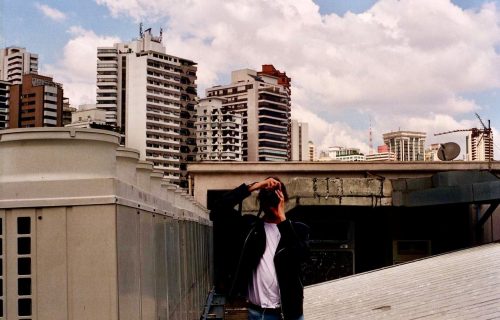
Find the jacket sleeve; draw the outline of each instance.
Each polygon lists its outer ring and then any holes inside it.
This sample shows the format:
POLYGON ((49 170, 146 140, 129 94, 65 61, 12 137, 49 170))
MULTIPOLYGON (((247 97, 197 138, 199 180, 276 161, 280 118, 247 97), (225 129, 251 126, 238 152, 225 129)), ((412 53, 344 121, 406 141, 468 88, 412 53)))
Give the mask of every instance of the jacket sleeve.
POLYGON ((215 208, 211 210, 210 215, 210 219, 213 221, 220 219, 228 218, 227 215, 229 214, 233 214, 236 212, 233 208, 240 203, 251 194, 248 189, 248 185, 242 183, 240 186, 226 193, 221 199, 216 202, 215 208))
POLYGON ((309 236, 309 227, 303 223, 293 222, 287 219, 277 225, 281 235, 280 241, 283 248, 289 251, 289 254, 291 254, 301 261, 305 260, 309 255, 309 248, 308 244, 309 236))

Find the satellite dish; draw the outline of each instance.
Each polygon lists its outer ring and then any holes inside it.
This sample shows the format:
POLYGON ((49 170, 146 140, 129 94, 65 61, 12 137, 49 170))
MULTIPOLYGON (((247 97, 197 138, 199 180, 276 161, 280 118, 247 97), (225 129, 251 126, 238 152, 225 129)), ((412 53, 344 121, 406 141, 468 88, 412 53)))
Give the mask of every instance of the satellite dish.
POLYGON ((441 144, 441 145, 437 153, 438 158, 443 161, 450 161, 454 159, 459 155, 461 150, 459 145, 456 143, 452 142, 448 142, 448 143, 441 144))

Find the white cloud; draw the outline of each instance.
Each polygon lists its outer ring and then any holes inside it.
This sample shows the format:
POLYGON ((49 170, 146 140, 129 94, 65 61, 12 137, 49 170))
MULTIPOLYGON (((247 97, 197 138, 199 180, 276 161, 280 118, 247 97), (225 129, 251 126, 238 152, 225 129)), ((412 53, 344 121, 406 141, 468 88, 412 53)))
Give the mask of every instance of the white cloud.
POLYGON ((66 14, 60 11, 45 4, 35 3, 36 8, 41 11, 44 15, 54 21, 59 22, 64 21, 66 18, 66 14))
POLYGON ((366 141, 368 136, 368 130, 364 131, 355 130, 346 124, 338 121, 330 122, 325 120, 316 114, 298 105, 294 105, 292 113, 292 118, 300 121, 309 123, 310 132, 309 135, 309 139, 313 141, 318 152, 325 151, 332 146, 346 146, 358 148, 363 152, 368 152, 369 146, 366 141))
POLYGON ((68 32, 73 36, 64 47, 62 58, 56 64, 43 66, 41 73, 45 73, 53 75, 55 80, 63 83, 65 96, 69 97, 71 105, 77 105, 87 103, 95 103, 96 97, 96 81, 97 47, 102 46, 111 46, 115 43, 121 40, 116 37, 98 35, 91 31, 78 27, 72 26, 68 32))
POLYGON ((188 1, 166 0, 95 0, 99 4, 107 6, 113 16, 128 16, 138 21, 152 19, 165 22, 167 51, 199 62, 198 81, 200 89, 221 83, 236 68, 259 68, 261 64, 272 63, 292 77, 293 109, 312 122, 310 129, 317 145, 341 144, 367 147, 367 129, 360 133, 356 123, 345 124, 335 120, 342 114, 360 112, 371 115, 378 132, 373 138, 381 140, 381 133, 398 128, 405 129, 443 131, 463 122, 455 120, 480 109, 475 102, 466 98, 467 94, 500 87, 500 57, 495 48, 500 42, 500 13, 494 4, 486 4, 478 10, 468 11, 455 6, 450 0, 381 0, 365 13, 321 16, 317 6, 310 0, 232 0, 192 0, 188 1))

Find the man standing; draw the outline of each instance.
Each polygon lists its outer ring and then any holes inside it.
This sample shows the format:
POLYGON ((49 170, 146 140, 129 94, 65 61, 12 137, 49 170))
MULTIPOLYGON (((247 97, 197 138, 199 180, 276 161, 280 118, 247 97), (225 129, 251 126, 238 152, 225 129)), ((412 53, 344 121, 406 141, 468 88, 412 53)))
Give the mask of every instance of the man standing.
POLYGON ((229 192, 219 201, 217 206, 211 213, 211 217, 217 227, 214 233, 220 232, 224 233, 224 238, 221 242, 226 244, 224 252, 227 256, 228 265, 226 271, 226 281, 230 283, 228 294, 231 297, 239 294, 247 297, 248 303, 249 320, 298 320, 303 319, 303 287, 301 279, 300 265, 306 258, 308 254, 307 242, 308 236, 308 227, 301 223, 293 222, 286 218, 284 209, 285 201, 289 199, 284 184, 276 178, 270 178, 248 185, 244 184, 229 192), (241 202, 253 192, 258 190, 260 207, 259 216, 247 215, 241 215, 241 202), (240 210, 233 209, 239 203, 240 210), (260 213, 265 214, 260 219, 260 213))

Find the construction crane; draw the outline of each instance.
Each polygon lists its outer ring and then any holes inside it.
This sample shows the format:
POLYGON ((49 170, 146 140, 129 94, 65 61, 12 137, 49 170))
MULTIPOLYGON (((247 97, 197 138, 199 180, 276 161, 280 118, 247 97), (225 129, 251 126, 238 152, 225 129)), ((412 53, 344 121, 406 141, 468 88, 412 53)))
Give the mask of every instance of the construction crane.
POLYGON ((480 138, 477 143, 478 146, 479 144, 484 137, 484 146, 485 156, 486 158, 490 163, 492 159, 493 161, 493 141, 492 132, 490 124, 490 120, 488 120, 488 126, 487 128, 485 124, 481 118, 478 113, 474 113, 480 122, 483 127, 480 138))
POLYGON ((485 158, 489 161, 491 161, 493 157, 492 138, 492 131, 490 126, 490 122, 488 119, 488 128, 485 124, 477 112, 475 115, 481 123, 482 127, 483 128, 458 129, 434 134, 434 136, 444 135, 446 134, 458 132, 471 132, 471 143, 473 143, 471 152, 475 153, 481 141, 485 138, 484 145, 484 149, 485 158), (477 139, 477 141, 473 140, 477 139))
POLYGON ((435 136, 444 135, 446 134, 458 132, 462 132, 471 131, 473 136, 475 136, 479 135, 479 132, 480 130, 476 128, 471 128, 469 129, 459 129, 443 132, 437 133, 433 135, 435 136))
POLYGON ((485 131, 491 131, 490 124, 490 120, 488 120, 488 127, 486 127, 486 126, 482 120, 478 113, 475 113, 476 116, 482 125, 485 131))

